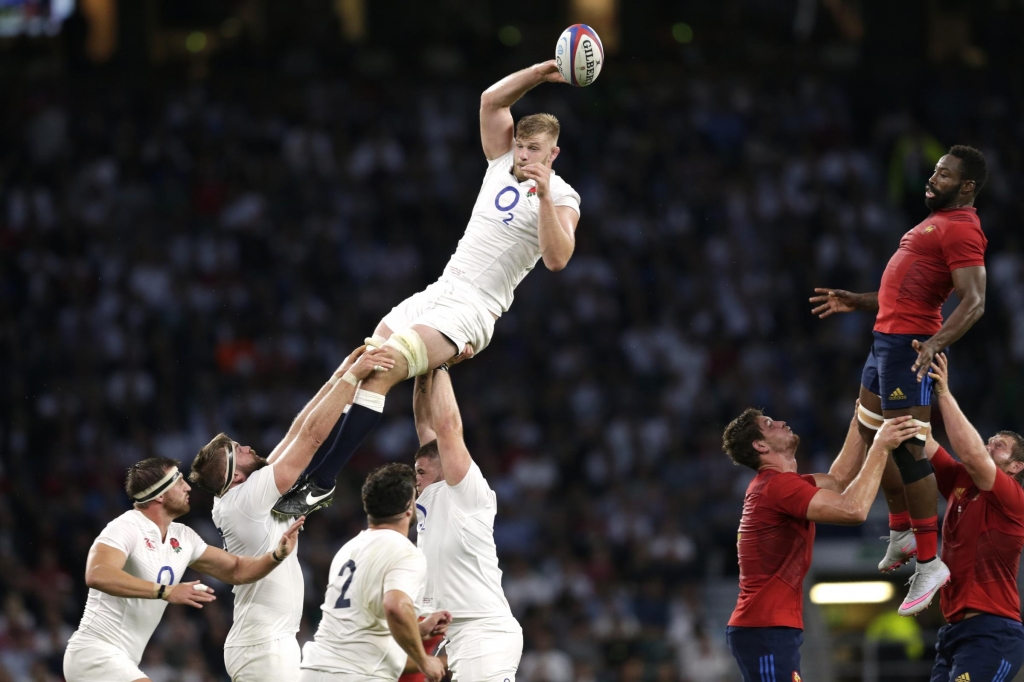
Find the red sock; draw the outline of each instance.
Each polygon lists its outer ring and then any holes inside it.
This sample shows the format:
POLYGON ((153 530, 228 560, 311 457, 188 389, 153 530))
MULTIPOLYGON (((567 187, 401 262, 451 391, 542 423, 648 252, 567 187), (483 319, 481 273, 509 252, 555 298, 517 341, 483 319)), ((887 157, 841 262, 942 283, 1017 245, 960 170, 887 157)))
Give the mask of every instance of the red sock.
POLYGON ((889 528, 893 531, 906 531, 911 529, 911 519, 908 510, 897 514, 889 513, 889 528))
POLYGON ((917 545, 917 562, 928 561, 936 557, 937 553, 938 528, 937 521, 937 515, 926 519, 911 519, 912 526, 917 545))

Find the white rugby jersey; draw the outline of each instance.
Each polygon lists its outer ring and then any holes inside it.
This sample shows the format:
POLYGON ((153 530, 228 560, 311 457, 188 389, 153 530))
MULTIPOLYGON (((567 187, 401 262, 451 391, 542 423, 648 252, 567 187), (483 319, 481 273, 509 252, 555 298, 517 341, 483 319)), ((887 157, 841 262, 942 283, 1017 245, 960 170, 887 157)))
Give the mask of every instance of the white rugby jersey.
POLYGON ((418 545, 425 555, 429 567, 426 584, 420 606, 423 611, 447 610, 456 618, 476 618, 513 615, 501 587, 501 577, 493 534, 497 506, 495 493, 490 489, 477 464, 473 462, 465 477, 458 485, 450 486, 443 480, 427 486, 417 499, 418 545))
POLYGON ((408 595, 415 605, 419 598, 426 576, 427 564, 422 552, 406 537, 391 529, 370 529, 363 531, 340 549, 331 563, 331 578, 322 607, 323 615, 313 641, 307 642, 303 649, 301 668, 395 681, 402 674, 407 656, 389 631, 383 605, 383 596, 387 591, 398 590, 408 595))
MULTIPOLYGON (((541 257, 538 232, 539 222, 539 201, 536 196, 536 183, 532 178, 520 183, 513 173, 514 149, 489 162, 482 185, 465 232, 445 269, 443 278, 452 278, 469 283, 480 295, 490 312, 498 316, 508 310, 513 300, 513 290, 533 268, 541 257)), ((554 205, 571 207, 580 214, 580 197, 572 187, 552 171, 549 186, 554 205)))
MULTIPOLYGON (((293 551, 285 561, 267 576, 255 583, 234 586, 234 620, 224 647, 251 646, 294 634, 299 630, 304 594, 304 585, 297 552, 293 551)), ((242 556, 260 556, 275 549, 281 537, 291 524, 289 520, 279 520, 271 514, 271 509, 281 496, 276 485, 272 464, 253 472, 243 484, 234 487, 221 497, 214 499, 212 518, 223 536, 225 551, 242 556)))
MULTIPOLYGON (((133 509, 123 514, 108 524, 94 542, 103 544, 122 551, 127 559, 122 570, 138 578, 166 585, 178 584, 188 566, 200 558, 207 548, 207 544, 191 528, 179 523, 171 522, 165 538, 161 538, 160 528, 139 511, 133 509)), ((110 644, 125 652, 137 666, 140 661, 146 645, 159 622, 168 603, 162 599, 125 598, 112 596, 96 589, 90 589, 84 613, 78 628, 68 642, 67 649, 83 649, 96 642, 110 644)))

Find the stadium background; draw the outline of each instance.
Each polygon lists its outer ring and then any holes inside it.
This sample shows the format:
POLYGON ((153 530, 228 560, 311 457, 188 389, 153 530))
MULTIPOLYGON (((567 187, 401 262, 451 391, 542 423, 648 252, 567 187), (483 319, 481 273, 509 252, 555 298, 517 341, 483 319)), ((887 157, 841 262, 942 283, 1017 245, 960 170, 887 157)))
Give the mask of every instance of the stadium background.
MULTIPOLYGON (((982 433, 1020 428, 1024 350, 1024 254, 1019 236, 1024 194, 1022 1, 720 0, 713 2, 292 0, 83 0, 63 25, 23 17, 70 2, 4 2, 0 14, 0 180, 0 680, 60 681, 63 646, 82 614, 84 558, 97 531, 129 506, 121 485, 128 464, 158 454, 190 462, 200 445, 221 430, 267 454, 306 399, 391 306, 437 277, 463 230, 484 169, 477 128, 478 93, 512 70, 549 58, 560 30, 578 20, 595 25, 608 51, 604 73, 590 89, 541 85, 513 110, 554 112, 564 124, 556 168, 584 197, 576 254, 564 273, 537 270, 525 280, 486 353, 452 372, 471 450, 500 497, 496 534, 508 598, 527 635, 520 679, 529 682, 732 681, 736 667, 723 647, 723 629, 736 593, 735 533, 748 474, 720 453, 721 427, 747 405, 762 406, 801 435, 801 471, 827 470, 850 420, 872 321, 862 313, 817 321, 806 303, 814 285, 873 291, 901 235, 924 216, 923 185, 936 158, 954 142, 979 146, 988 157, 991 180, 977 203, 989 244, 987 313, 952 353, 953 389, 982 433)), ((934 631, 942 622, 937 604, 917 620, 896 620, 888 603, 806 607, 805 679, 925 679, 934 631)), ((366 471, 383 461, 408 461, 416 445, 407 384, 391 394, 382 426, 343 472, 339 500, 311 519, 299 545, 307 592, 301 640, 312 636, 331 556, 363 524, 357 490, 366 471)), ((141 666, 155 682, 224 680, 221 645, 231 621, 230 591, 219 585, 220 600, 202 611, 169 607, 141 666)), ((873 579, 886 519, 880 501, 862 528, 820 528, 814 570, 807 582, 873 579)), ((195 490, 186 523, 217 544, 208 497, 195 490)), ((906 572, 891 580, 900 595, 906 572)))

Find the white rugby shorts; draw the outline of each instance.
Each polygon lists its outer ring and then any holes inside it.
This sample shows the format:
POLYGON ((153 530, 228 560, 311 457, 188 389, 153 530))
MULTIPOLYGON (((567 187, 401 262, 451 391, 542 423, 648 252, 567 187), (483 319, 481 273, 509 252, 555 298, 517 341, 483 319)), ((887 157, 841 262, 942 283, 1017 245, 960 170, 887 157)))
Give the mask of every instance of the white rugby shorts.
POLYGON ((445 651, 448 655, 448 665, 453 674, 453 682, 514 682, 523 649, 523 635, 521 625, 511 616, 471 619, 456 619, 449 627, 445 651))
POLYGON ((299 682, 393 682, 392 679, 373 677, 369 677, 352 673, 328 672, 319 670, 307 669, 302 669, 299 678, 299 682))
POLYGON ((393 308, 381 321, 393 332, 401 331, 415 324, 423 325, 439 331, 453 342, 461 353, 467 343, 473 346, 475 355, 479 353, 490 343, 494 331, 495 319, 479 297, 466 286, 461 286, 449 280, 440 279, 427 287, 424 291, 415 294, 393 308))
POLYGON ((298 682, 301 653, 295 636, 287 636, 251 646, 228 647, 224 649, 225 668, 233 682, 298 682))
POLYGON ((66 650, 63 660, 63 671, 66 682, 131 682, 147 677, 124 651, 110 644, 101 642, 89 642, 87 648, 70 648, 66 650))

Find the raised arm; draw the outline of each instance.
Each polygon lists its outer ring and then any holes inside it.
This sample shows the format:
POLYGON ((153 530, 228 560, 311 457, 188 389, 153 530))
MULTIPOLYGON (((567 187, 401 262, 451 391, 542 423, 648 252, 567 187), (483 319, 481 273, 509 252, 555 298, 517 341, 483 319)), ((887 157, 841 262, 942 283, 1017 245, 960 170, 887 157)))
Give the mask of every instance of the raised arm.
POLYGON ((948 362, 944 353, 939 353, 931 365, 929 375, 934 381, 934 395, 945 424, 945 429, 951 445, 973 481, 978 488, 985 491, 991 490, 995 483, 998 470, 979 433, 963 413, 948 387, 948 362))
MULTIPOLYGON (((337 382, 334 378, 321 387, 316 394, 303 408, 293 421, 287 433, 267 458, 272 465, 298 435, 302 426, 312 411, 337 382)), ((349 354, 332 376, 332 377, 341 377, 347 372, 366 349, 366 345, 361 345, 349 354)))
POLYGON ((277 546, 274 550, 257 557, 240 556, 229 553, 217 547, 209 546, 203 553, 190 567, 201 573, 211 576, 231 585, 249 584, 260 580, 282 563, 294 550, 297 543, 298 533, 304 523, 305 517, 300 515, 281 537, 277 546))
POLYGON ((810 297, 809 302, 815 305, 811 312, 822 319, 836 313, 844 313, 858 310, 877 311, 878 307, 877 292, 862 293, 858 294, 839 289, 815 288, 816 296, 810 297))
POLYGON ((433 371, 426 374, 418 375, 415 379, 413 393, 413 400, 414 420, 420 446, 435 440, 437 436, 432 425, 432 417, 430 408, 433 371))
POLYGON ((864 522, 878 489, 885 464, 890 452, 902 442, 916 433, 918 428, 909 414, 885 422, 878 432, 873 443, 869 449, 864 465, 853 481, 841 494, 825 489, 819 490, 812 498, 805 517, 811 521, 842 525, 856 525, 864 522))
POLYGON ((470 469, 472 460, 464 441, 461 416, 455 397, 449 373, 442 370, 435 370, 433 378, 430 405, 433 427, 437 437, 439 454, 445 481, 450 486, 458 485, 464 478, 470 469))
POLYGON ((866 445, 860 435, 857 418, 857 410, 856 405, 842 449, 830 468, 828 474, 814 474, 815 482, 817 487, 839 493, 844 492, 863 467, 866 445))
POLYGON ((421 632, 417 619, 416 611, 411 598, 400 590, 385 591, 383 605, 389 629, 393 637, 428 680, 432 682, 439 682, 445 675, 444 665, 437 658, 427 655, 423 646, 421 632))
POLYGON ((974 266, 955 269, 951 272, 955 291, 960 302, 936 334, 924 342, 913 341, 913 348, 919 352, 918 358, 912 368, 918 373, 918 381, 922 381, 925 375, 929 371, 932 361, 936 354, 956 341, 977 322, 984 313, 987 276, 985 266, 974 266))
POLYGON ((291 488, 308 465, 319 447, 324 443, 348 404, 352 401, 357 385, 379 366, 385 371, 394 366, 394 360, 389 357, 382 347, 362 353, 348 369, 344 363, 328 384, 326 392, 303 420, 295 435, 277 459, 274 466, 275 485, 282 495, 291 488))
POLYGON ((558 71, 554 59, 532 66, 507 76, 491 86, 482 93, 480 109, 480 128, 483 151, 488 160, 497 158, 511 151, 514 131, 514 125, 510 107, 531 89, 544 82, 565 82, 558 71))

